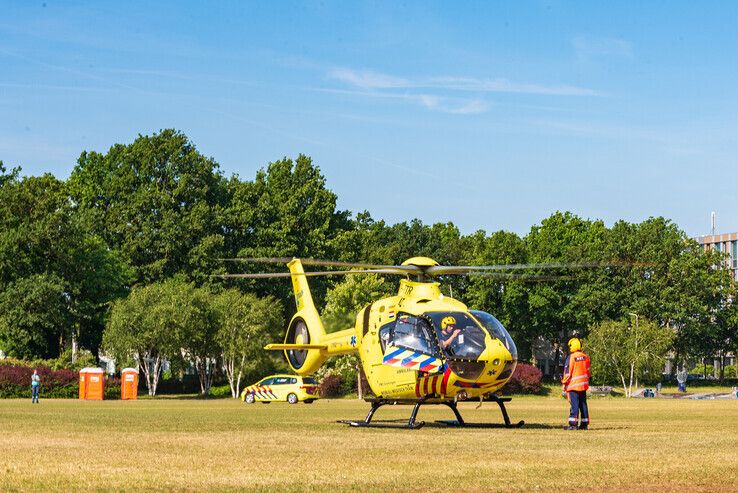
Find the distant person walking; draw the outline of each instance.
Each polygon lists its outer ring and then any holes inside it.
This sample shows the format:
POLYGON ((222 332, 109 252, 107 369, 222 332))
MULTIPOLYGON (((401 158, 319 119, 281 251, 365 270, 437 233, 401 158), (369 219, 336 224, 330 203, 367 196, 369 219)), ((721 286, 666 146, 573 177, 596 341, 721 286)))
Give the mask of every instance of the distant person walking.
POLYGON ((34 371, 31 379, 32 379, 31 385, 32 389, 32 403, 39 403, 39 399, 40 377, 36 369, 34 371))
POLYGON ((570 353, 566 361, 564 369, 564 374, 562 378, 563 389, 567 394, 570 405, 570 412, 567 430, 587 430, 589 423, 589 417, 586 396, 586 392, 589 387, 590 371, 590 358, 581 349, 581 341, 577 338, 571 338, 568 343, 570 353))

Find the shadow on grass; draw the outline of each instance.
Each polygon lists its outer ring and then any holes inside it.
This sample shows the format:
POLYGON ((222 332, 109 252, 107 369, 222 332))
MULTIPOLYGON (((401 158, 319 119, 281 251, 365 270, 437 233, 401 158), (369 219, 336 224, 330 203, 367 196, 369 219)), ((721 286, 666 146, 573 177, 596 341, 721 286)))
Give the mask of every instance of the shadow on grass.
POLYGON ((231 395, 225 396, 215 396, 209 395, 205 396, 198 394, 158 394, 155 396, 150 396, 146 395, 142 396, 139 393, 139 399, 144 400, 194 400, 207 401, 216 400, 231 399, 231 395))
MULTIPOLYGON (((500 423, 477 423, 467 422, 465 426, 456 426, 434 421, 425 421, 422 428, 446 429, 450 430, 467 429, 482 429, 486 428, 493 429, 507 429, 514 430, 518 429, 523 430, 527 429, 546 430, 556 430, 567 431, 565 425, 555 425, 540 423, 526 423, 521 427, 507 427, 500 423)), ((408 418, 400 418, 396 419, 373 419, 371 423, 377 425, 376 429, 404 429, 408 422, 408 418)), ((603 427, 599 426, 585 430, 589 433, 601 431, 623 430, 628 428, 623 426, 603 427)), ((373 428, 371 427, 360 426, 360 428, 373 428)), ((423 420, 419 420, 415 423, 423 422, 423 420)))

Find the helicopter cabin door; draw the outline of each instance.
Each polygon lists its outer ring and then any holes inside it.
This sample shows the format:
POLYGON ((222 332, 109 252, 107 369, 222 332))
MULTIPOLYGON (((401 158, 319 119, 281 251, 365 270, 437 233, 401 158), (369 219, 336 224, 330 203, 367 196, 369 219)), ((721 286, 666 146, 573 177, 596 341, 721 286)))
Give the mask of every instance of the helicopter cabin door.
POLYGON ((415 387, 419 376, 438 372, 443 363, 440 357, 438 346, 431 323, 424 318, 401 312, 394 321, 381 327, 379 331, 379 336, 383 355, 382 362, 384 378, 381 384, 383 397, 411 398, 416 397, 415 387))

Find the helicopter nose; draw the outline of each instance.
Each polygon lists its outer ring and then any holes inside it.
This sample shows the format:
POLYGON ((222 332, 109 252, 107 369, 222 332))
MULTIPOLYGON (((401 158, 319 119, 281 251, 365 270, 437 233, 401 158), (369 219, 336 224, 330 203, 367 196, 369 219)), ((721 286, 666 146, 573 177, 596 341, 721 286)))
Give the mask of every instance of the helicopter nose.
POLYGON ((485 348, 479 359, 486 362, 486 363, 483 375, 486 380, 496 380, 503 371, 506 363, 512 359, 510 352, 501 344, 493 344, 485 348))

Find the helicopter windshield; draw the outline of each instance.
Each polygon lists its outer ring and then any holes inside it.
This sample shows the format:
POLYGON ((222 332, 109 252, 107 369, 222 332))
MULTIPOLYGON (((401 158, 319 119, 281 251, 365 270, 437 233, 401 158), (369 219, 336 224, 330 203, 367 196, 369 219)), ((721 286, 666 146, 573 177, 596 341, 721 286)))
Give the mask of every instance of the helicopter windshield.
POLYGON ((435 356, 439 353, 433 337, 432 329, 428 321, 422 318, 407 314, 399 314, 393 328, 389 330, 389 341, 392 345, 435 356))
POLYGON ((518 355, 516 345, 508 332, 505 328, 495 317, 488 313, 477 310, 470 310, 470 312, 482 325, 490 334, 492 337, 500 340, 510 353, 514 361, 517 361, 518 355))
POLYGON ((455 358, 477 360, 485 348, 485 333, 476 321, 465 312, 428 312, 424 315, 431 319, 440 345, 444 355, 455 358))

